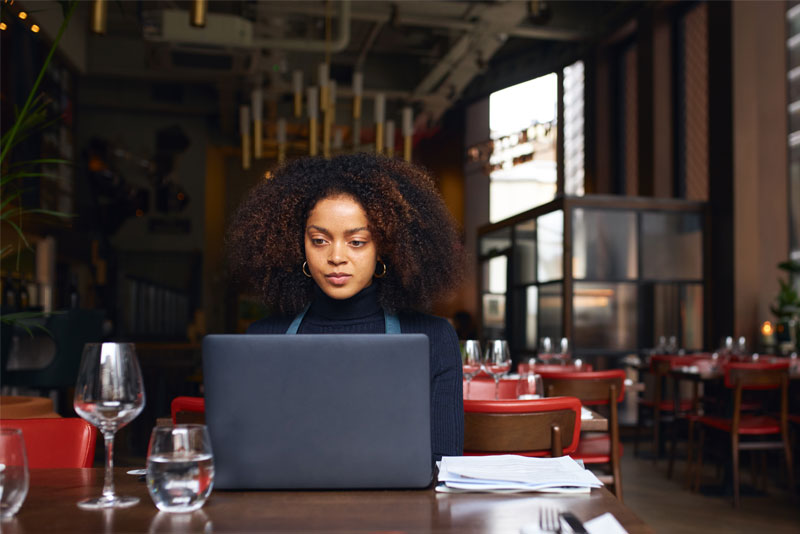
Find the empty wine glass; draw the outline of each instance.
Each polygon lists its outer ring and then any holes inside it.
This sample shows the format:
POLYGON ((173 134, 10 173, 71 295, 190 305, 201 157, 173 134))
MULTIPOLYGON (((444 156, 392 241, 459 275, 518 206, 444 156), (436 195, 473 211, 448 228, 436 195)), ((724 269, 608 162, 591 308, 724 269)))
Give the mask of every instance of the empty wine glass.
POLYGON ((464 378, 466 378, 467 384, 466 398, 470 399, 470 383, 472 378, 480 372, 481 368, 481 353, 480 342, 477 340, 465 340, 461 342, 462 369, 464 378))
POLYGON ((499 379, 509 371, 511 366, 511 359, 507 341, 503 340, 490 340, 484 354, 483 367, 494 379, 495 383, 495 400, 498 400, 499 383, 499 379))
POLYGON ((550 337, 544 337, 540 339, 538 354, 538 359, 543 363, 548 363, 552 358, 552 342, 550 337))
POLYGON ((98 509, 133 506, 139 502, 139 497, 123 496, 115 495, 113 480, 113 442, 115 432, 138 416, 145 404, 145 395, 141 372, 136 356, 134 345, 127 343, 92 343, 85 346, 83 353, 74 396, 74 408, 80 416, 98 428, 104 437, 106 452, 104 485, 101 497, 87 499, 79 502, 78 506, 85 509, 98 509))

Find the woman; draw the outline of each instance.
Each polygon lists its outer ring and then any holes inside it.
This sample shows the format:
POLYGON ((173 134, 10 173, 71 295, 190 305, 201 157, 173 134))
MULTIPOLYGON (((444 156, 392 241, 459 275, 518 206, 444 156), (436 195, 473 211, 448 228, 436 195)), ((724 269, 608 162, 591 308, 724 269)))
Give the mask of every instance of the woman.
POLYGON ((313 158, 298 159, 279 168, 272 177, 256 186, 237 212, 227 237, 234 273, 248 280, 268 305, 280 314, 252 324, 247 333, 267 334, 298 333, 424 333, 430 340, 432 447, 434 457, 463 454, 462 372, 458 339, 451 325, 444 319, 422 313, 436 300, 452 290, 460 279, 463 251, 457 230, 430 177, 424 171, 403 161, 356 153, 327 159, 313 158))

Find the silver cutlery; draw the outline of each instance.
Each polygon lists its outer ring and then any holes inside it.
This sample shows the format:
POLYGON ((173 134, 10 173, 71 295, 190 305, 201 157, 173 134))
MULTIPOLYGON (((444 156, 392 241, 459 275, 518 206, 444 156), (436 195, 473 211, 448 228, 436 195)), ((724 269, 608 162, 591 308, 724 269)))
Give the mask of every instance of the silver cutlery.
POLYGON ((555 508, 541 508, 539 512, 539 522, 540 530, 544 532, 550 532, 560 534, 561 532, 561 527, 559 513, 555 508))
POLYGON ((562 512, 560 516, 569 526, 574 533, 579 534, 587 532, 582 522, 571 512, 562 512))

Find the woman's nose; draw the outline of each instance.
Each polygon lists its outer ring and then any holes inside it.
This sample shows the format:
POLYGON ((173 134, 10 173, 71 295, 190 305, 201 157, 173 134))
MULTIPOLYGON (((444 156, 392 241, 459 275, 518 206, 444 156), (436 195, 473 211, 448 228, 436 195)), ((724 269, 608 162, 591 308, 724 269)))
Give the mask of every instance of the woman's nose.
POLYGON ((332 264, 337 265, 344 263, 346 260, 343 249, 343 245, 334 243, 332 247, 330 247, 330 253, 328 261, 332 264))

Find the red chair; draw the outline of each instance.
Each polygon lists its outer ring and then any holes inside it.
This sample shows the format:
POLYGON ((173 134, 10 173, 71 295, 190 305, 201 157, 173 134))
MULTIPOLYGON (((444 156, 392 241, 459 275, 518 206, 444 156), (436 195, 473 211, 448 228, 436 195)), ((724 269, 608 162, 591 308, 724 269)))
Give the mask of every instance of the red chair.
MULTIPOLYGON (((475 377, 470 381, 469 388, 469 399, 474 400, 495 400, 495 384, 494 379, 485 375, 480 375, 475 377)), ((498 383, 498 399, 503 399, 508 400, 517 398, 517 379, 501 378, 498 383)), ((467 395, 468 389, 466 380, 464 380, 462 388, 464 399, 467 399, 467 395)))
POLYGON ((732 390, 733 400, 733 408, 731 416, 704 415, 696 418, 700 431, 696 464, 694 468, 695 480, 695 490, 699 489, 699 481, 702 468, 704 439, 706 430, 712 430, 730 436, 734 498, 733 503, 734 507, 739 507, 739 450, 768 450, 783 449, 790 489, 794 487, 792 459, 788 431, 788 362, 781 363, 730 363, 725 369, 725 387, 732 390), (764 392, 777 389, 780 399, 780 410, 777 417, 769 413, 767 405, 763 413, 753 412, 743 412, 742 391, 764 392), (771 436, 775 438, 771 440, 763 439, 771 436))
POLYGON ((181 396, 173 399, 171 403, 171 415, 173 424, 205 424, 205 401, 203 397, 195 397, 181 396))
POLYGON ((680 419, 686 419, 688 415, 696 411, 697 405, 697 398, 696 389, 692 399, 679 398, 677 404, 673 396, 673 380, 669 373, 675 367, 693 365, 699 358, 692 356, 660 355, 652 355, 650 362, 649 371, 653 378, 652 396, 639 398, 637 408, 638 412, 636 432, 634 438, 634 455, 638 456, 639 435, 645 415, 650 415, 653 423, 653 463, 657 462, 661 448, 661 424, 671 425, 672 437, 671 455, 668 470, 668 477, 671 477, 673 469, 676 432, 675 426, 680 419))
POLYGON ((608 406, 608 431, 584 433, 577 449, 571 456, 589 465, 605 466, 610 474, 598 477, 605 483, 613 486, 615 495, 622 501, 622 483, 620 461, 622 446, 619 439, 618 403, 624 400, 624 384, 626 375, 624 370, 605 370, 607 371, 541 373, 544 389, 548 396, 570 396, 578 398, 584 406, 608 406))
POLYGON ((0 419, 0 427, 21 429, 25 443, 29 467, 34 469, 41 468, 90 468, 93 464, 97 434, 97 428, 80 418, 36 418, 34 419, 0 419))
POLYGON ((515 454, 534 457, 561 456, 574 452, 578 447, 580 431, 580 401, 573 397, 559 397, 546 399, 524 400, 464 400, 465 417, 464 426, 464 455, 515 454))
MULTIPOLYGON (((575 372, 592 371, 593 369, 592 364, 582 364, 580 367, 573 364, 562 365, 558 364, 552 364, 538 363, 533 365, 533 371, 537 373, 546 372, 575 372)), ((519 363, 516 370, 521 374, 529 372, 531 369, 530 363, 519 363)))

